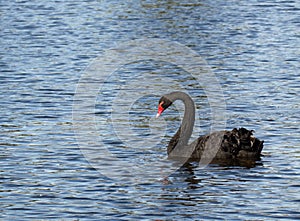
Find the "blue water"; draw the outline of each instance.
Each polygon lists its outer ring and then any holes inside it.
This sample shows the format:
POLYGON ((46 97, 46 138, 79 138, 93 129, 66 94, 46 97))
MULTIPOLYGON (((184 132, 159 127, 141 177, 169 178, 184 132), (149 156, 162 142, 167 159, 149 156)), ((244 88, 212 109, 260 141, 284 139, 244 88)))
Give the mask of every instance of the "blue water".
MULTIPOLYGON (((0 148, 0 220, 212 220, 295 220, 300 219, 300 160, 299 130, 300 55, 300 4, 297 0, 283 1, 276 0, 262 1, 133 1, 98 1, 94 0, 76 1, 23 1, 0 2, 1 29, 0 58, 0 129, 1 133, 0 148), (204 58, 220 83, 226 104, 226 125, 228 129, 243 126, 255 130, 255 135, 265 141, 262 159, 252 167, 211 165, 203 168, 193 164, 171 174, 165 179, 143 180, 141 175, 136 183, 126 183, 103 175, 83 153, 76 139, 72 114, 74 97, 78 83, 88 65, 101 54, 123 42, 141 38, 162 39, 185 45, 204 58)), ((113 127, 101 127, 102 123, 111 121, 109 111, 111 106, 101 106, 116 96, 116 91, 130 82, 125 78, 118 83, 113 75, 106 83, 96 102, 99 135, 110 150, 123 156, 122 161, 137 164, 148 160, 147 156, 164 157, 167 142, 178 127, 180 114, 173 108, 165 115, 170 123, 161 141, 155 147, 140 149, 122 144, 113 127)), ((198 94, 192 91, 197 86, 193 79, 184 78, 184 72, 169 64, 140 61, 117 71, 127 73, 152 73, 154 77, 162 73, 172 76, 172 81, 166 90, 190 89, 196 102, 200 117, 201 133, 209 131, 211 114, 205 93, 200 89, 198 94)), ((155 114, 158 98, 156 94, 137 98, 132 107, 130 122, 142 138, 149 139, 149 124, 151 113, 155 114)), ((137 77, 141 85, 152 87, 137 77)), ((134 99, 129 92, 125 100, 134 99)), ((154 122, 157 128, 160 122, 154 122)), ((129 142, 134 145, 134 139, 129 142)))

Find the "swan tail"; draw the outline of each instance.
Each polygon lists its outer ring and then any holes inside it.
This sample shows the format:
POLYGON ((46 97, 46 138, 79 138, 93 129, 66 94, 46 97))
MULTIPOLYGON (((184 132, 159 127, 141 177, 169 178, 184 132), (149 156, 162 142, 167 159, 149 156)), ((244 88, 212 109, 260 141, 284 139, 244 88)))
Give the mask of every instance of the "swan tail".
POLYGON ((229 152, 233 157, 242 158, 255 158, 259 157, 261 152, 263 148, 263 142, 265 141, 261 141, 253 136, 253 130, 248 130, 245 128, 235 128, 231 131, 226 131, 224 135, 223 140, 221 147, 222 151, 229 152))

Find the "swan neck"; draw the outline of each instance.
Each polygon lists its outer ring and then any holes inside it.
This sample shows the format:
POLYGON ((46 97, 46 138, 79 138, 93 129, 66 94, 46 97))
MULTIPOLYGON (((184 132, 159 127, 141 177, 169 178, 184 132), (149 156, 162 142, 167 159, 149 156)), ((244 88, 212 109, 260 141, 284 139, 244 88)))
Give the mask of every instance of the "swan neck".
POLYGON ((169 143, 168 152, 172 151, 175 147, 179 147, 188 145, 188 142, 192 134, 195 118, 195 106, 193 101, 190 96, 182 92, 174 92, 170 94, 173 101, 177 100, 181 100, 184 104, 185 108, 185 110, 181 125, 178 130, 169 143))
POLYGON ((187 94, 186 97, 181 101, 183 101, 185 106, 185 110, 181 126, 181 133, 182 141, 184 145, 187 145, 190 138, 192 134, 193 130, 194 123, 195 119, 195 106, 193 101, 187 94))

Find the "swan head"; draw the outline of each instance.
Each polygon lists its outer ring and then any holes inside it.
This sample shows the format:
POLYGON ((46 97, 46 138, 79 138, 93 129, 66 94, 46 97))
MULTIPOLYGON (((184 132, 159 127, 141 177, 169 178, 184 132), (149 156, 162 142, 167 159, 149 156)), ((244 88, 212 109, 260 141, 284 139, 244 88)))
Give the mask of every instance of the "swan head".
POLYGON ((158 111, 156 117, 157 118, 162 114, 164 110, 165 110, 173 103, 170 99, 165 96, 162 96, 159 101, 158 107, 158 111))

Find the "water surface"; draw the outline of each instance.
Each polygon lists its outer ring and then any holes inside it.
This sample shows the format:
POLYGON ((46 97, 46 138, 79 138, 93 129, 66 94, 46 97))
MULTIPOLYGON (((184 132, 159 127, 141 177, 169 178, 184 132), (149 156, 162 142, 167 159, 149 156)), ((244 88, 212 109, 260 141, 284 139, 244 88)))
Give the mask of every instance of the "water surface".
MULTIPOLYGON (((36 1, 1 1, 0 86, 1 141, 0 162, 0 218, 4 220, 36 220, 40 219, 73 220, 158 220, 244 220, 299 219, 300 188, 299 103, 300 81, 299 72, 299 46, 300 6, 298 1, 271 0, 262 2, 254 0, 248 1, 121 1, 36 1), (171 174, 167 180, 140 181, 135 184, 112 180, 95 170, 78 147, 72 121, 72 105, 77 83, 88 64, 108 48, 114 47, 116 43, 141 38, 160 38, 178 42, 191 48, 206 60, 221 84, 226 101, 227 128, 244 126, 255 130, 257 137, 265 140, 264 157, 253 167, 211 165, 201 169, 193 164, 171 174)), ((137 73, 169 73, 177 83, 171 83, 168 90, 178 89, 178 84, 185 88, 190 87, 191 95, 195 87, 178 68, 171 65, 150 62, 124 67, 124 72, 137 73)), ((141 97, 132 107, 131 122, 138 133, 147 137, 149 117, 156 108, 158 96, 141 97)), ((104 128, 103 135, 108 149, 127 156, 122 160, 137 163, 143 160, 145 155, 143 151, 132 153, 135 158, 131 158, 131 147, 124 147, 112 132, 104 128)), ((169 121, 167 133, 155 148, 147 149, 154 156, 163 156, 169 138, 178 127, 180 113, 172 108, 165 116, 169 121)), ((209 106, 203 90, 193 94, 201 117, 199 133, 209 132, 210 120, 209 106)), ((96 119, 106 119, 107 110, 101 108, 103 100, 99 94, 96 107, 96 119)), ((105 86, 107 100, 114 96, 117 81, 112 81, 105 86)))

